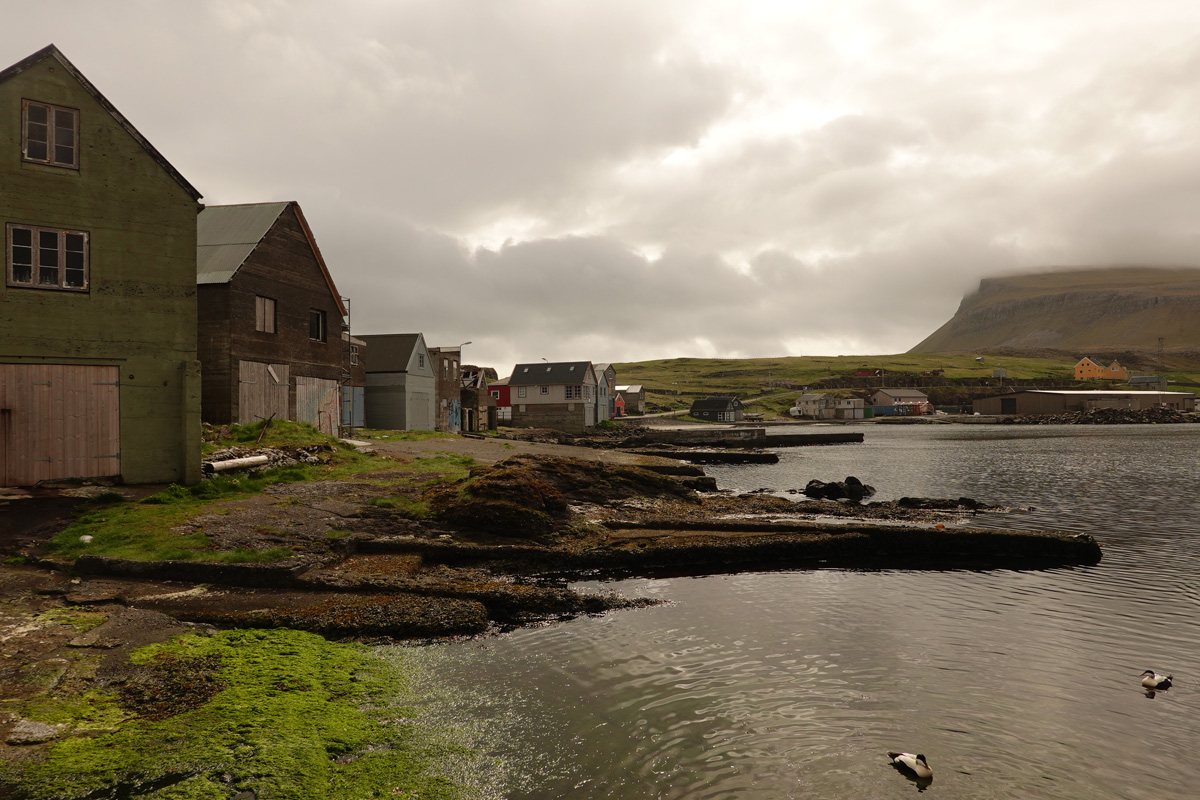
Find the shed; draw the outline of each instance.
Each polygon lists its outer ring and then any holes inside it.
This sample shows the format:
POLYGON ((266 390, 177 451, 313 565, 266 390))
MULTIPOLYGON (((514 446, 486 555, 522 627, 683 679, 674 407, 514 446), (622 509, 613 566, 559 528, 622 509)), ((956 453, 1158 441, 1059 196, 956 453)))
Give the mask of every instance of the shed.
POLYGON ((367 427, 394 430, 434 430, 436 386, 434 367, 421 333, 365 335, 359 337, 366 342, 370 356, 366 368, 365 418, 367 427))
POLYGON ((733 396, 711 396, 706 398, 694 400, 689 413, 695 418, 717 422, 735 422, 744 419, 744 407, 740 400, 733 396))

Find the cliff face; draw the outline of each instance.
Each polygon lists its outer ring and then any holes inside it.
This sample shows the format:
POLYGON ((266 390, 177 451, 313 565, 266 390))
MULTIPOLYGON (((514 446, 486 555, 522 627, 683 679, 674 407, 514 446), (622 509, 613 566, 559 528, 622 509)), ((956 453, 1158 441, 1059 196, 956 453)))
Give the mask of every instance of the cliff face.
POLYGON ((983 279, 977 291, 965 297, 953 318, 911 350, 915 353, 958 352, 1000 348, 1090 350, 1157 347, 1160 336, 1168 347, 1200 345, 1200 269, 1121 267, 1115 268, 1058 271, 1039 274, 983 279))

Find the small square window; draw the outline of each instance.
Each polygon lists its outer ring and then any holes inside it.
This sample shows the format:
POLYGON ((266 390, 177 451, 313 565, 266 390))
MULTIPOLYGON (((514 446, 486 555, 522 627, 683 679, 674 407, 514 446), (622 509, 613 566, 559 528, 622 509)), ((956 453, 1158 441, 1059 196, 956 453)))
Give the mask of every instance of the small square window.
POLYGON ((79 110, 28 100, 22 100, 22 157, 27 161, 78 169, 78 132, 79 110))
POLYGON ((313 341, 325 342, 327 339, 327 333, 326 312, 322 310, 311 309, 309 315, 309 338, 313 341))
POLYGON ((256 316, 255 327, 255 331, 276 334, 276 302, 274 299, 260 296, 256 296, 255 311, 256 316))
POLYGON ((544 395, 548 395, 549 393, 549 387, 547 386, 541 386, 540 389, 540 394, 544 395))

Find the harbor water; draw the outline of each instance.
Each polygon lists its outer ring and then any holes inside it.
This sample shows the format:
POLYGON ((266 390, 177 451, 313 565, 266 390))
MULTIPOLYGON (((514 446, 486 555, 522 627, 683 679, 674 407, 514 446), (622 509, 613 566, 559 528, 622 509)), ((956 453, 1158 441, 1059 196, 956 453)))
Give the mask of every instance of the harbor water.
POLYGON ((768 489, 789 497, 810 479, 837 480, 853 474, 877 489, 876 501, 906 496, 971 497, 1015 509, 969 519, 969 525, 1088 532, 1104 543, 1104 559, 1097 566, 1040 571, 802 570, 588 583, 584 588, 662 599, 663 605, 577 619, 470 641, 403 649, 425 662, 429 717, 461 727, 478 753, 459 767, 474 797, 519 799, 890 798, 921 792, 930 797, 1172 800, 1200 796, 1200 499, 1196 492, 1200 426, 871 426, 863 444, 779 449, 779 464, 707 467, 722 488, 738 491, 768 489), (887 765, 887 749, 925 754, 935 774, 928 787, 911 782, 887 765), (1176 675, 1173 689, 1148 694, 1138 683, 1145 669, 1176 675))

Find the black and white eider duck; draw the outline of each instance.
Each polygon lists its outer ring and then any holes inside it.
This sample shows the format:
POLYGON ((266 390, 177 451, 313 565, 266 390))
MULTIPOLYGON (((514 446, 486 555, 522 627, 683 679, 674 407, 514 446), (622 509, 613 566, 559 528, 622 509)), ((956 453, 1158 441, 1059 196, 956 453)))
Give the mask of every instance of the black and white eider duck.
POLYGON ((1147 670, 1142 673, 1141 684, 1144 688, 1160 690, 1170 688, 1172 685, 1173 675, 1160 675, 1151 670, 1147 670))
POLYGON ((933 775, 932 770, 923 754, 915 754, 900 752, 888 751, 887 755, 891 760, 891 765, 906 775, 924 780, 931 779, 933 775))

